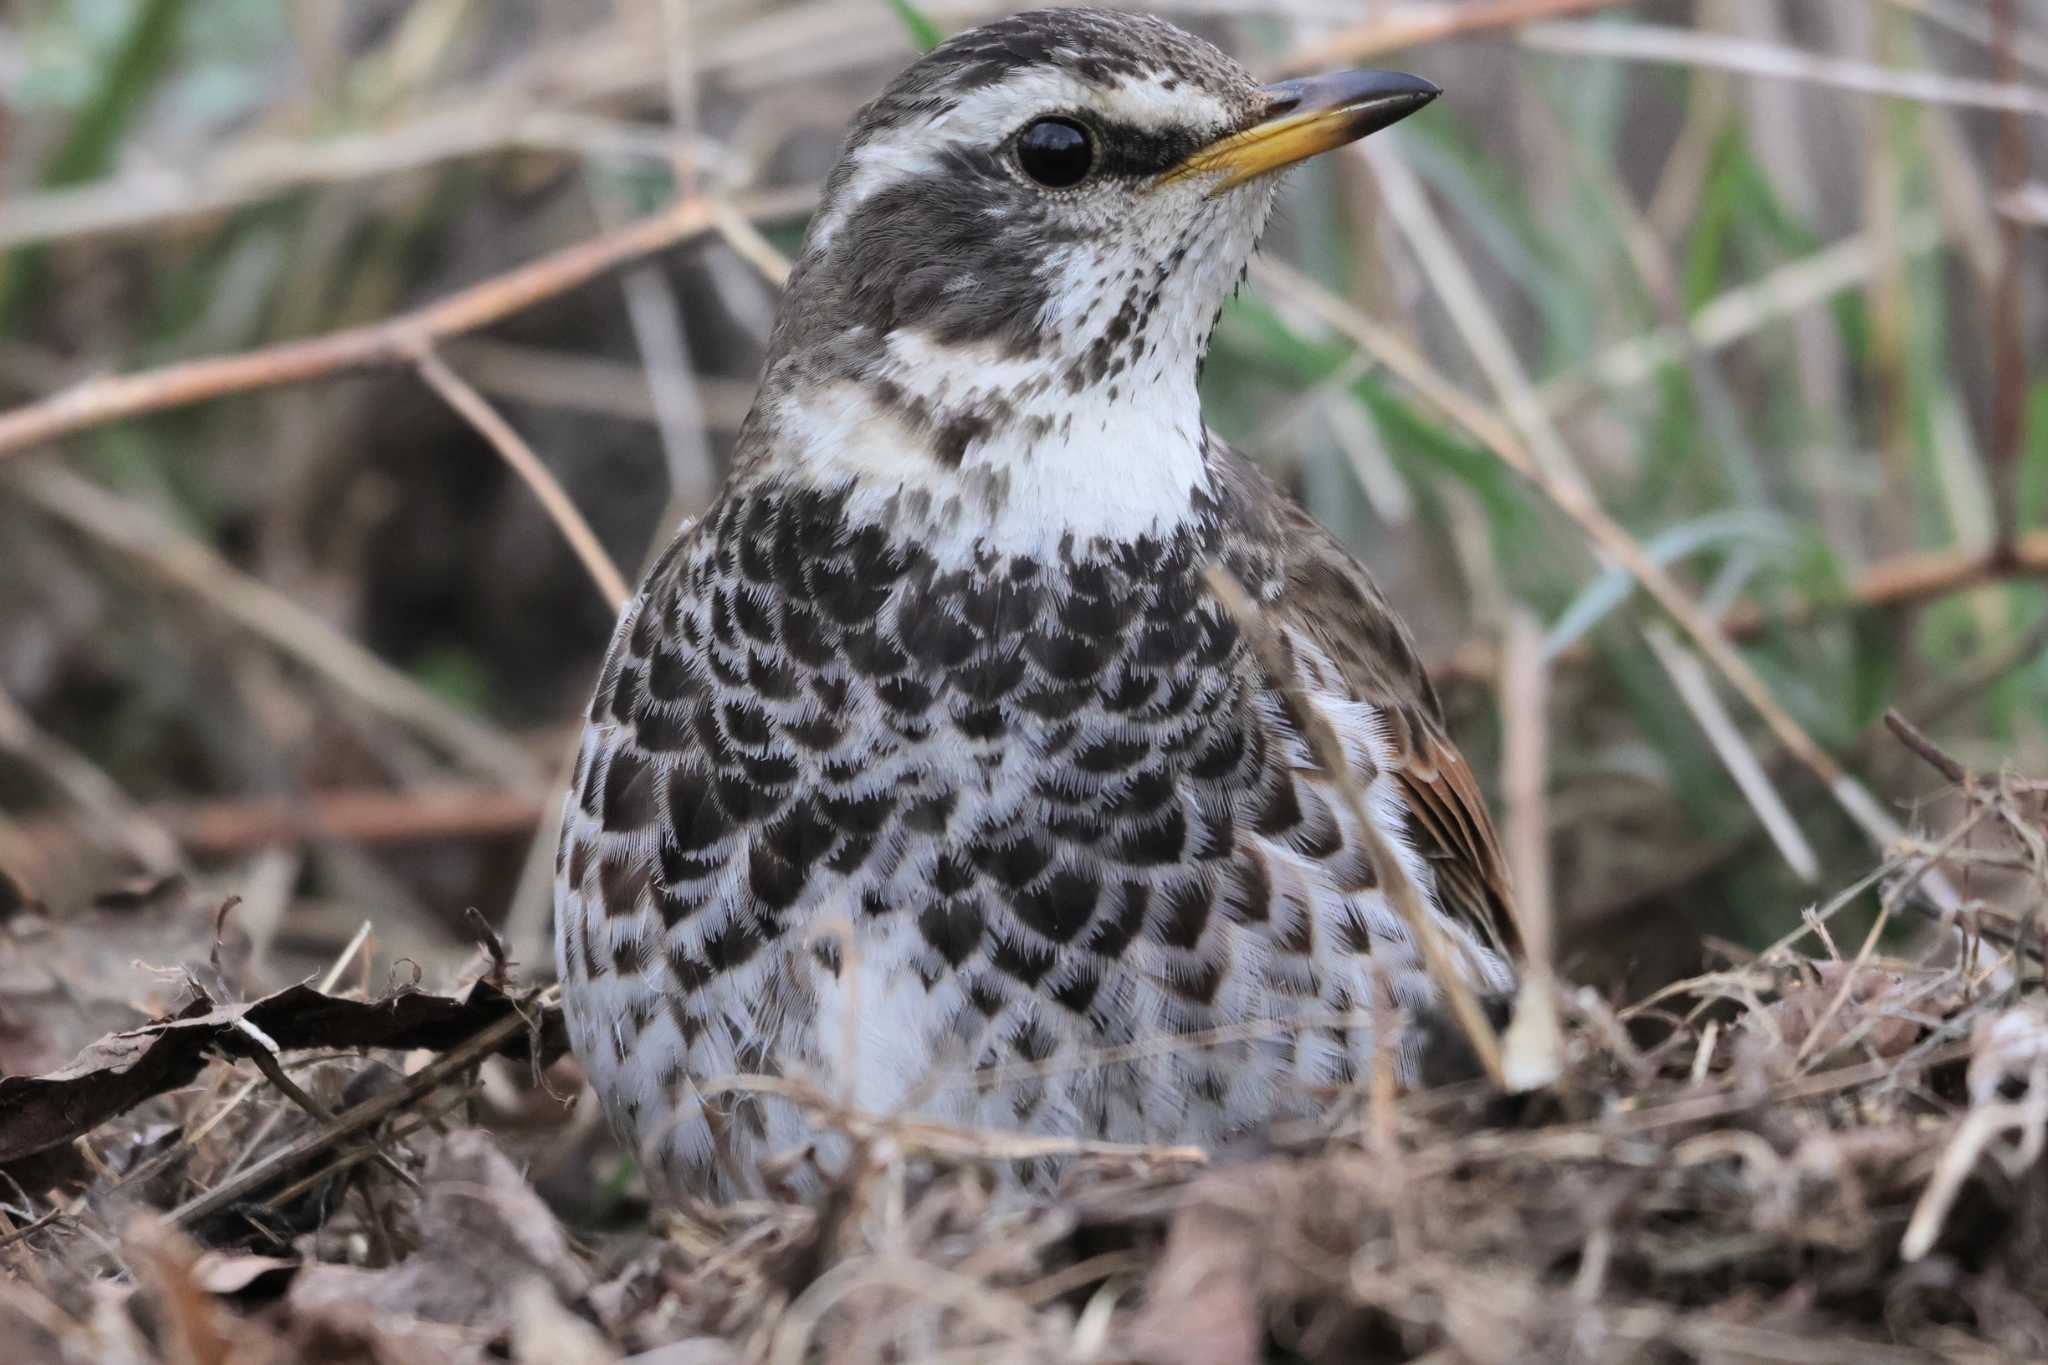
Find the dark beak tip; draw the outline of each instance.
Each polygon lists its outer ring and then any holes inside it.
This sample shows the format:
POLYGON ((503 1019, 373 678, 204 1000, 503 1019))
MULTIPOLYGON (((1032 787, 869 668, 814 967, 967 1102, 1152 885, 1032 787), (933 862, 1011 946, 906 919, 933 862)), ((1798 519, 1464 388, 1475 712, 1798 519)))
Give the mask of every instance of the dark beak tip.
POLYGON ((1383 111, 1413 112, 1443 95, 1442 87, 1424 78, 1398 71, 1361 69, 1289 80, 1265 87, 1267 99, 1266 118, 1300 112, 1348 107, 1375 107, 1383 111))
POLYGON ((1427 105, 1443 95, 1442 87, 1427 79, 1400 72, 1360 73, 1368 78, 1359 83, 1370 102, 1387 109, 1410 113, 1427 105))

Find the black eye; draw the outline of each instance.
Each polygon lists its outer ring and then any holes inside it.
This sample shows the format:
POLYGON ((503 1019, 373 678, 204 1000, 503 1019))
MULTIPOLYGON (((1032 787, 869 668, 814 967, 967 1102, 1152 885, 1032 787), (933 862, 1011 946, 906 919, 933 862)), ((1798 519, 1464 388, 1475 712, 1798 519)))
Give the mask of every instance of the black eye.
POLYGON ((1094 142, 1087 128, 1069 119, 1053 117, 1036 120, 1023 130, 1017 141, 1017 156, 1020 167, 1031 179, 1049 188, 1066 188, 1077 184, 1087 176, 1095 160, 1094 142))

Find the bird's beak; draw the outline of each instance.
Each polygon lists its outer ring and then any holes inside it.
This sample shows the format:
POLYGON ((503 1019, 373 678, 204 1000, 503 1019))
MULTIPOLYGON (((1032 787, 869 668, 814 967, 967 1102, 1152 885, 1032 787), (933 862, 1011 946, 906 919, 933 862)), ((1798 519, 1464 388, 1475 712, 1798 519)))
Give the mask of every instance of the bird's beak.
POLYGON ((1192 177, 1214 177, 1218 191, 1360 139, 1401 120, 1442 94, 1439 86, 1418 77, 1393 71, 1353 70, 1275 83, 1261 88, 1268 101, 1266 113, 1255 123, 1204 146, 1161 177, 1161 183, 1192 177))

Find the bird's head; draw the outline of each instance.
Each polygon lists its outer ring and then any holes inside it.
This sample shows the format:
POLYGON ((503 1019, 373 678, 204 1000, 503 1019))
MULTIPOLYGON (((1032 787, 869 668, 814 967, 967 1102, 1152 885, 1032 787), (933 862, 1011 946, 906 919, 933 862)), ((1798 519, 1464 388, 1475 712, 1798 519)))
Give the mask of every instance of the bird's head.
POLYGON ((947 470, 976 484, 985 505, 1014 494, 1028 464, 1050 492, 1107 498, 1165 481, 1169 494, 1198 482, 1203 436, 1193 380, 1221 305, 1244 271, 1271 208, 1278 170, 1396 122, 1440 93, 1429 82, 1393 72, 1360 71, 1264 85, 1212 45, 1154 17, 1063 8, 1019 14, 946 40, 908 68, 858 115, 810 229, 778 322, 761 400, 750 425, 755 446, 780 447, 812 465, 915 484, 947 470))

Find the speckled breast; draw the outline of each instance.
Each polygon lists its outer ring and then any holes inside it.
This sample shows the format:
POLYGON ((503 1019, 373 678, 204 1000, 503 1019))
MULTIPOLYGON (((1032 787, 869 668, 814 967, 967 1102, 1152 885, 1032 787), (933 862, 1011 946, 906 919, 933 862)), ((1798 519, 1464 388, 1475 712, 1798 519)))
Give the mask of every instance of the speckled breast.
MULTIPOLYGON (((1140 1139, 1211 1137, 1295 1103, 1283 1092, 1348 1077, 1360 1052, 1355 1026, 1229 1035, 1229 1026, 1366 1004, 1362 963, 1388 928, 1369 904, 1373 876, 1316 784, 1303 781, 1305 755, 1227 615, 1201 585, 1216 539, 1201 520, 1163 539, 946 565, 879 525, 854 525, 831 494, 761 488, 731 492, 663 558, 622 620, 596 694, 565 820, 557 890, 559 959, 573 1035, 615 1120, 685 1192, 745 1189, 759 1153, 806 1139, 795 1107, 717 1084, 733 1074, 809 1075, 873 1110, 912 1104, 926 1114, 1038 1131, 1140 1139)), ((1239 553, 1233 568, 1255 583, 1263 566, 1239 553)))

